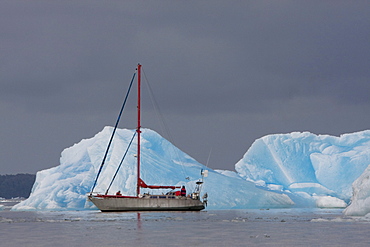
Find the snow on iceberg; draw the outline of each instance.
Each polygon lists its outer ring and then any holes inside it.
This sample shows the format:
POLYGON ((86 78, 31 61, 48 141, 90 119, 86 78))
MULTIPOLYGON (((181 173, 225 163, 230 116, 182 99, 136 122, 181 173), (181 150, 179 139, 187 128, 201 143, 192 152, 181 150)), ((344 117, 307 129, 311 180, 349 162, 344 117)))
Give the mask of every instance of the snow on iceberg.
POLYGON ((352 195, 351 185, 364 171, 370 163, 370 130, 349 134, 345 134, 338 137, 326 135, 317 135, 307 132, 295 132, 287 134, 278 134, 265 136, 256 140, 245 154, 243 158, 235 165, 236 171, 245 179, 266 187, 271 189, 271 185, 276 186, 281 186, 283 191, 288 191, 301 196, 309 196, 315 201, 317 205, 340 205, 345 206, 344 201, 348 202, 352 195), (330 196, 329 199, 324 200, 321 196, 330 196), (333 197, 340 199, 340 201, 333 200, 333 197))
MULTIPOLYGON (((147 129, 142 129, 142 157, 141 176, 147 184, 158 185, 186 185, 188 192, 193 190, 195 183, 200 177, 200 169, 209 169, 209 174, 204 183, 203 192, 208 192, 208 209, 255 208, 287 207, 293 204, 292 200, 286 195, 273 192, 258 188, 252 183, 240 178, 235 174, 225 172, 225 175, 205 167, 189 156, 178 149, 154 131, 147 129)), ((14 206, 11 210, 77 210, 95 208, 91 203, 86 200, 86 194, 90 191, 99 168, 109 139, 114 128, 106 127, 92 138, 84 140, 67 149, 62 152, 59 166, 38 172, 30 197, 26 200, 14 206)), ((96 187, 94 191, 104 193, 109 184, 132 137, 134 130, 118 129, 96 187)), ((136 190, 136 160, 135 156, 136 150, 136 142, 134 141, 111 188, 110 193, 114 193, 119 190, 126 195, 134 195, 136 190)))
POLYGON ((365 215, 370 213, 370 165, 369 165, 361 176, 354 182, 352 186, 353 188, 353 196, 351 200, 351 204, 344 210, 344 214, 346 215, 355 216, 365 216, 365 215))

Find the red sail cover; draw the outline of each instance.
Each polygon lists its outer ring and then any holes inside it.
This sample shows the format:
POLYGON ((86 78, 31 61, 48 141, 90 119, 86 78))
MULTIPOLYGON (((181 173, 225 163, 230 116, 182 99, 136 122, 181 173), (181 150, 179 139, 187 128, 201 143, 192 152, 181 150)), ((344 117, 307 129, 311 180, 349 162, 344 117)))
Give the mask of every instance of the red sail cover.
POLYGON ((139 186, 142 188, 157 189, 172 189, 181 188, 181 186, 167 186, 151 185, 147 185, 140 177, 139 180, 139 186))

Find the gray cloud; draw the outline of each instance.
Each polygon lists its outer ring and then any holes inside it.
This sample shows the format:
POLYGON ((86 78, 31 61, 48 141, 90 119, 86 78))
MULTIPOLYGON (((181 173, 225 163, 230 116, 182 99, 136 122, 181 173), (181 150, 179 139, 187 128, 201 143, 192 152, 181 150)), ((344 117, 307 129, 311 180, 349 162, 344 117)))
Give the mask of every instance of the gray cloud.
MULTIPOLYGON (((204 164, 212 148, 211 168, 231 169, 255 139, 266 134, 306 130, 321 134, 340 134, 369 128, 369 99, 370 15, 370 4, 366 1, 349 2, 345 1, 244 1, 240 3, 220 1, 152 2, 50 1, 4 1, 0 10, 0 86, 1 141, 0 146, 1 173, 33 172, 57 165, 60 153, 63 149, 84 138, 91 137, 106 125, 113 125, 136 64, 140 62, 170 127, 176 145, 204 164)), ((150 107, 150 101, 145 99, 145 126, 160 130, 150 107)), ((134 127, 135 122, 126 118, 121 127, 134 127)), ((134 116, 134 112, 128 109, 129 116, 134 116)))

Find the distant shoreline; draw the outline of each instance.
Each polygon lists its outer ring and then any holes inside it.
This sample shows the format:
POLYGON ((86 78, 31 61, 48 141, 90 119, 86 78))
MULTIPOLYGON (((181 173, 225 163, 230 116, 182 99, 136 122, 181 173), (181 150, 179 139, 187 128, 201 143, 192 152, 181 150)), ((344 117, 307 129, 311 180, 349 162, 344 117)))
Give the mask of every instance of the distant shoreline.
POLYGON ((20 198, 28 198, 31 192, 34 183, 36 178, 36 174, 32 174, 18 173, 20 174, 12 175, 0 175, 0 197, 5 199, 20 198))

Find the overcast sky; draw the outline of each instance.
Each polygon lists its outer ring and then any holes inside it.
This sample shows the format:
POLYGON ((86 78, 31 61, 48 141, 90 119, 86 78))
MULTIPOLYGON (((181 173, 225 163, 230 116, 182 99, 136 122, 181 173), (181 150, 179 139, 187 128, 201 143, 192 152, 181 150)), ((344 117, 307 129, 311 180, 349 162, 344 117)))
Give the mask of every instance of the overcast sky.
MULTIPOLYGON (((214 1, 20 1, 0 1, 0 129, 0 174, 32 173, 58 165, 62 150, 101 131, 107 125, 113 126, 136 65, 140 61, 172 136, 171 142, 204 165, 211 151, 209 163, 210 168, 234 170, 235 163, 240 160, 255 139, 269 134, 308 131, 318 134, 337 135, 370 129, 370 1, 284 1, 214 1)), ((150 100, 143 100, 143 126, 153 129, 164 135, 155 120, 150 100)), ((134 122, 124 117, 120 127, 135 128, 134 122)))

